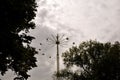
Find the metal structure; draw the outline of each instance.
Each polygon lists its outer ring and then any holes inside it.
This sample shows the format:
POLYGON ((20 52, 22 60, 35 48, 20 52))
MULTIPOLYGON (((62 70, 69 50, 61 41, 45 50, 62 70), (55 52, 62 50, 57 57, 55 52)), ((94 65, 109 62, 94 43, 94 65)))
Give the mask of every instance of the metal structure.
POLYGON ((59 35, 57 33, 56 39, 57 51, 57 56, 56 54, 57 58, 57 76, 58 80, 59 80, 59 46, 60 42, 59 39, 59 35))
POLYGON ((57 80, 60 80, 59 74, 60 72, 60 63, 59 58, 60 60, 59 53, 59 46, 63 46, 66 45, 66 44, 69 39, 67 36, 66 38, 64 34, 62 35, 57 34, 56 36, 53 35, 45 40, 49 41, 48 42, 54 45, 56 45, 57 52, 56 57, 57 62, 56 60, 57 64, 57 80))

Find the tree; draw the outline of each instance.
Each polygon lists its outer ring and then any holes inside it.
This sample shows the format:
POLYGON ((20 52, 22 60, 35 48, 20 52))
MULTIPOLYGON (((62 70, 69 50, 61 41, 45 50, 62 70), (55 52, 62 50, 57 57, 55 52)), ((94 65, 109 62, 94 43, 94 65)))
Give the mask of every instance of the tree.
POLYGON ((120 43, 118 42, 113 43, 113 44, 109 42, 105 43, 101 43, 96 41, 89 40, 91 41, 82 42, 79 46, 74 46, 67 51, 62 54, 63 60, 66 67, 63 71, 62 69, 59 76, 63 78, 63 80, 120 80, 120 43), (74 69, 75 65, 77 68, 77 70, 74 69))
POLYGON ((33 55, 37 54, 37 52, 34 48, 30 46, 31 41, 35 38, 27 34, 29 31, 29 29, 34 29, 35 27, 35 25, 33 21, 31 20, 33 20, 35 16, 36 6, 37 8, 35 0, 1 0, 0 3, 0 37, 0 71, 3 76, 7 70, 10 69, 16 72, 18 76, 19 75, 20 75, 27 79, 30 75, 27 74, 28 70, 32 69, 32 68, 37 66, 36 63, 36 57, 33 55), (21 31, 23 31, 24 32, 20 34, 21 31))

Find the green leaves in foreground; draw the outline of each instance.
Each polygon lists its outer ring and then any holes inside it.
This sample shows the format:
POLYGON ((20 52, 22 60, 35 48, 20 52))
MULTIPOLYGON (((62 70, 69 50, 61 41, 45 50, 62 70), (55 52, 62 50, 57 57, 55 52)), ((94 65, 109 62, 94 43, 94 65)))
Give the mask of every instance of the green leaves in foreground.
POLYGON ((29 29, 34 29, 35 27, 35 25, 33 21, 32 21, 34 18, 36 14, 35 15, 36 8, 36 4, 35 0, 1 0, 0 3, 0 72, 3 76, 7 70, 10 69, 14 71, 17 75, 20 75, 27 79, 30 75, 27 74, 28 70, 32 69, 32 68, 36 67, 36 59, 35 54, 37 54, 36 49, 32 47, 31 48, 30 43, 35 38, 27 34, 29 31, 29 29), (21 35, 21 32, 25 32, 23 33, 21 35))
POLYGON ((83 42, 78 46, 74 46, 67 51, 62 54, 64 55, 62 55, 64 63, 66 67, 64 70, 61 70, 60 75, 61 75, 60 77, 64 79, 62 80, 120 80, 120 43, 118 42, 113 43, 113 44, 109 42, 105 43, 101 43, 96 41, 90 41, 92 40, 84 42, 83 42))

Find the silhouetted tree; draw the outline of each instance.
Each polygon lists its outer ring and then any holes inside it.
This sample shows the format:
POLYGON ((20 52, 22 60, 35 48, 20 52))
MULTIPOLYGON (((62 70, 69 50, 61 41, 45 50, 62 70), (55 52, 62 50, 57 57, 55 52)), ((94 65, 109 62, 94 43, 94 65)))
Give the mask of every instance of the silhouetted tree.
POLYGON ((36 67, 36 58, 33 56, 38 53, 37 52, 35 49, 36 48, 31 47, 30 44, 32 40, 34 37, 27 35, 27 32, 29 32, 29 29, 34 29, 35 27, 35 25, 33 21, 32 23, 32 18, 33 20, 35 16, 36 6, 37 8, 35 0, 1 0, 0 3, 0 37, 0 71, 3 76, 7 70, 10 69, 16 72, 17 74, 22 76, 27 79, 30 76, 27 74, 28 70, 33 69, 31 68, 36 67), (24 33, 20 34, 21 31, 24 31, 24 33))
POLYGON ((101 43, 96 41, 85 41, 87 42, 83 42, 78 46, 74 46, 67 51, 62 54, 62 55, 64 62, 64 63, 66 67, 63 71, 62 69, 60 73, 60 77, 64 78, 61 80, 120 80, 120 43, 118 42, 116 42, 113 44, 109 42, 105 43, 101 43), (76 70, 75 68, 76 66, 76 70))

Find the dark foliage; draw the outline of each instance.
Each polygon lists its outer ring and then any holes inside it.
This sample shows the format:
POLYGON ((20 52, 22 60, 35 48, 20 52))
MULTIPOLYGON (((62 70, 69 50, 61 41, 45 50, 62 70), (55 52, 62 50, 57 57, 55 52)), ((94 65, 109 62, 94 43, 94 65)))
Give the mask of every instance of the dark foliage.
POLYGON ((35 27, 35 25, 33 21, 32 23, 32 18, 33 20, 35 16, 36 6, 37 8, 35 0, 1 0, 0 3, 0 71, 3 76, 8 69, 12 69, 14 71, 19 75, 20 75, 27 79, 30 76, 27 74, 28 70, 33 69, 31 68, 36 67, 36 58, 33 56, 38 53, 36 52, 35 48, 31 47, 30 44, 32 40, 35 38, 26 34, 28 31, 29 33, 29 29, 34 29, 35 27), (22 31, 25 31, 26 33, 20 34, 18 34, 22 31))
POLYGON ((80 47, 74 46, 73 47, 69 49, 69 51, 64 52, 62 56, 63 56, 64 63, 66 66, 65 70, 61 70, 60 74, 63 79, 61 80, 120 80, 120 44, 119 42, 115 42, 114 44, 107 42, 109 43, 102 43, 95 41, 86 41, 88 42, 83 42, 78 46, 80 47), (77 66, 77 70, 76 71, 73 67, 77 66))

